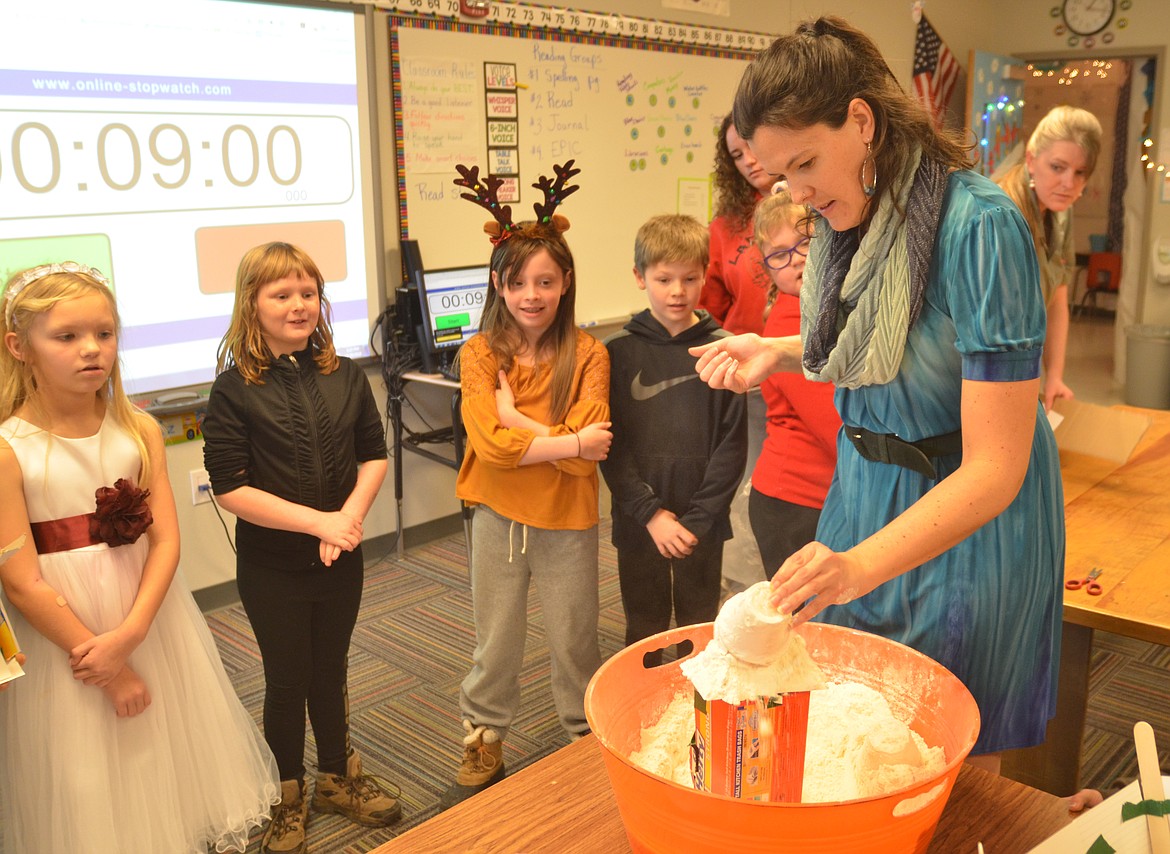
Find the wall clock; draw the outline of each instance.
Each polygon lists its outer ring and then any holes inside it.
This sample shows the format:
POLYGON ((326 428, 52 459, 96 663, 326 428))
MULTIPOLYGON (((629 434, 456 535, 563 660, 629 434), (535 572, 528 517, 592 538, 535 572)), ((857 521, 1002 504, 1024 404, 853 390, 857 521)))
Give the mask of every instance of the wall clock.
POLYGON ((1062 0, 1061 12, 1065 24, 1071 32, 1083 36, 1096 34, 1108 26, 1116 10, 1117 0, 1062 0))

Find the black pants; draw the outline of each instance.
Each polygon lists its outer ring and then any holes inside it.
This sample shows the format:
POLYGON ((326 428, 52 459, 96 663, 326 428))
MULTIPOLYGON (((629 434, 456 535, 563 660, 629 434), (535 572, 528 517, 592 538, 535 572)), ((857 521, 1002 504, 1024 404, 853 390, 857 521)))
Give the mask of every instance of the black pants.
POLYGON ((317 746, 319 771, 344 775, 349 748, 348 723, 347 664, 349 645, 361 602, 363 573, 361 553, 359 548, 332 566, 303 572, 289 572, 250 565, 237 566, 239 595, 255 634, 262 657, 266 687, 263 715, 264 735, 275 756, 282 780, 300 779, 304 774, 305 712, 307 706, 317 746))
POLYGON ((749 498, 749 517, 753 533, 757 542, 767 579, 771 581, 786 558, 815 539, 821 510, 789 502, 760 493, 753 486, 749 498))
MULTIPOLYGON (((648 534, 643 544, 628 548, 623 546, 616 549, 619 580, 626 620, 626 645, 669 629, 673 604, 676 625, 682 626, 712 621, 718 613, 724 542, 710 538, 702 539, 691 555, 681 559, 669 559, 661 556, 648 534)), ((646 662, 652 667, 660 660, 660 656, 646 662)))

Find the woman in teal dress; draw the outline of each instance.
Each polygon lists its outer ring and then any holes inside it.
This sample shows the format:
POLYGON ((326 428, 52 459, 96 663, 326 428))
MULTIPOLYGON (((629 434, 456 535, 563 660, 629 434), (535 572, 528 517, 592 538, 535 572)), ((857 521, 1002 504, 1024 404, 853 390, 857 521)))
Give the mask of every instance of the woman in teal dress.
POLYGON ((967 155, 959 141, 936 129, 927 114, 901 89, 873 42, 838 18, 805 22, 756 58, 740 83, 734 107, 735 124, 767 171, 787 180, 794 200, 808 205, 815 232, 805 272, 801 339, 729 338, 698 352, 700 376, 714 386, 742 391, 775 370, 803 370, 810 379, 836 382, 835 402, 845 424, 838 438, 838 464, 819 525, 817 540, 787 560, 773 578, 773 602, 785 612, 873 632, 910 645, 943 664, 965 682, 980 706, 981 732, 972 754, 981 766, 998 771, 1000 751, 1041 744, 1056 705, 1064 546, 1062 493, 1056 444, 1037 397, 1046 319, 1031 234, 1016 207, 992 182, 966 169, 967 155))

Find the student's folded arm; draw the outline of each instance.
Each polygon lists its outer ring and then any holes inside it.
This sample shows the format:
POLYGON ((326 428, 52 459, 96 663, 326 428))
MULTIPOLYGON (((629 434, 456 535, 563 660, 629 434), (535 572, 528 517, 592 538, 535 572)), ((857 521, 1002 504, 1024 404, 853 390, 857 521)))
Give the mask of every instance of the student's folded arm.
POLYGON ((462 401, 461 412, 469 446, 473 449, 478 460, 487 465, 508 469, 518 467, 536 436, 530 429, 504 427, 499 419, 494 392, 489 395, 478 394, 470 395, 465 391, 462 401))
POLYGON ((692 497, 689 507, 679 518, 679 522, 701 540, 709 533, 716 519, 727 512, 742 480, 746 463, 747 443, 747 409, 745 396, 725 391, 728 402, 719 425, 720 438, 707 464, 701 484, 692 497))
MULTIPOLYGON (((555 436, 575 433, 588 424, 612 420, 609 404, 610 364, 608 351, 599 342, 590 348, 585 358, 580 386, 576 400, 570 408, 563 424, 551 426, 550 435, 555 436)), ((596 471, 597 462, 577 457, 571 457, 553 462, 556 467, 566 474, 577 476, 592 476, 596 471)))

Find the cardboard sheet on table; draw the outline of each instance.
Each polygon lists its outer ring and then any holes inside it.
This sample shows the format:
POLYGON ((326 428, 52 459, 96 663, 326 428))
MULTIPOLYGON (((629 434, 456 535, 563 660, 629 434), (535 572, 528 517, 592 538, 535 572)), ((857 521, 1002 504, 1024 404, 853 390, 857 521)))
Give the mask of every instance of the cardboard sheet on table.
MULTIPOLYGON (((1113 849, 1124 854, 1150 854, 1151 848, 1146 818, 1141 816, 1122 822, 1121 817, 1122 805, 1127 802, 1135 803, 1143 799, 1138 782, 1134 780, 1131 784, 1077 818, 1063 829, 1032 849, 1028 854, 1083 854, 1102 835, 1113 849)), ((1170 792, 1170 776, 1163 776, 1163 788, 1170 792)), ((985 854, 998 854, 988 850, 985 854)), ((1163 821, 1170 820, 1162 816, 1163 821)))
POLYGON ((1114 408, 1059 398, 1049 416, 1061 455, 1066 504, 1101 481, 1129 459, 1151 423, 1147 416, 1114 408))

